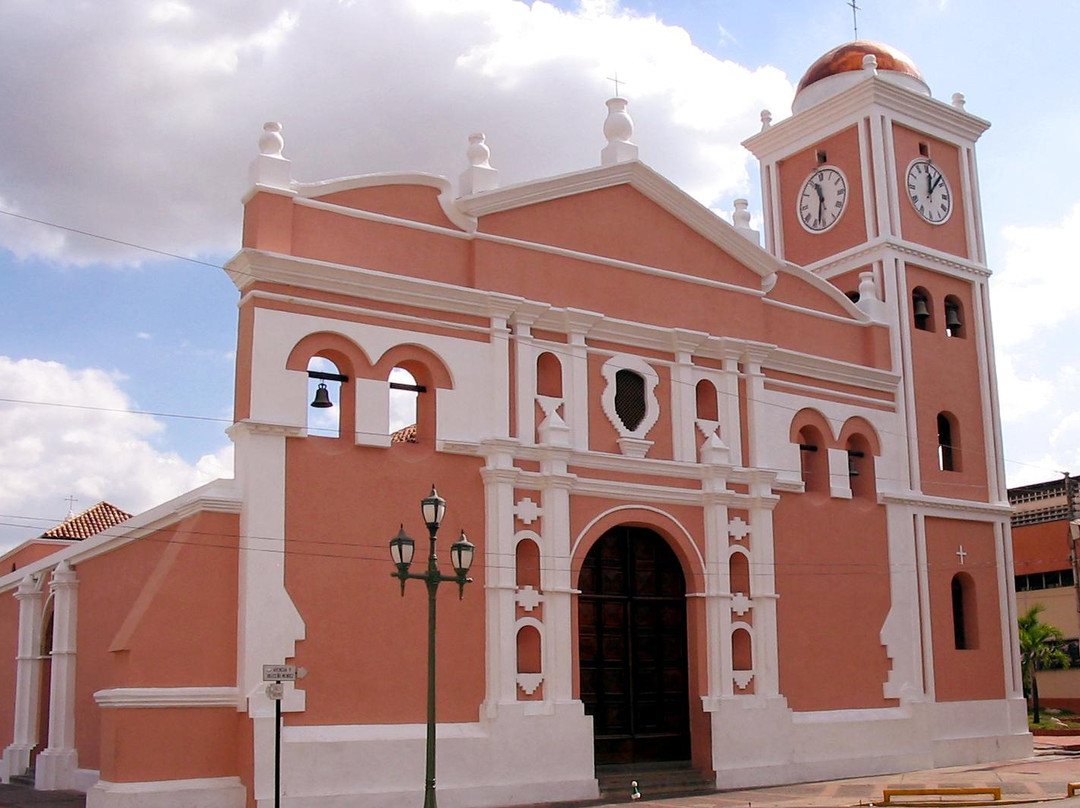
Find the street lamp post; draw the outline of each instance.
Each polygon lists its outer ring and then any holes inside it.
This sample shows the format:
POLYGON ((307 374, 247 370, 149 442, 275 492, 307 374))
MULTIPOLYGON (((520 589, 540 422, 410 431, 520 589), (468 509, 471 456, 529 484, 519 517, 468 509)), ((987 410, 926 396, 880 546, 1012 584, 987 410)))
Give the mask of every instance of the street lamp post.
POLYGON ((473 580, 467 576, 476 549, 462 530, 460 539, 451 546, 451 562, 456 575, 446 576, 439 571, 436 552, 436 536, 445 513, 446 503, 438 494, 433 484, 430 495, 421 501, 423 517, 429 532, 430 549, 426 571, 421 574, 408 572, 415 550, 415 541, 404 533, 403 523, 398 534, 390 542, 391 557, 397 569, 391 575, 400 580, 402 598, 405 591, 405 582, 410 579, 424 580, 428 593, 428 674, 425 795, 424 808, 437 808, 435 789, 435 703, 436 688, 435 683, 436 593, 441 582, 453 582, 459 585, 459 599, 463 597, 464 586, 473 580))

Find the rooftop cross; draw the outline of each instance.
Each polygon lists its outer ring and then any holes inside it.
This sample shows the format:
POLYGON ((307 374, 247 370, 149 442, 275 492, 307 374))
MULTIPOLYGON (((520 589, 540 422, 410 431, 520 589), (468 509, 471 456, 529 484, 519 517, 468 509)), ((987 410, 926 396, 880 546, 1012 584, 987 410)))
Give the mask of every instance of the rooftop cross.
POLYGON ((618 97, 619 95, 619 83, 625 84, 627 82, 620 82, 617 71, 615 71, 614 77, 607 77, 607 80, 613 81, 615 85, 615 96, 618 97))
POLYGON ((846 4, 850 6, 852 10, 854 34, 854 39, 858 40, 857 11, 861 9, 856 4, 855 0, 849 0, 846 4))
POLYGON ((69 518, 74 516, 74 504, 78 502, 78 498, 73 495, 69 495, 66 499, 69 505, 69 508, 67 516, 69 518))

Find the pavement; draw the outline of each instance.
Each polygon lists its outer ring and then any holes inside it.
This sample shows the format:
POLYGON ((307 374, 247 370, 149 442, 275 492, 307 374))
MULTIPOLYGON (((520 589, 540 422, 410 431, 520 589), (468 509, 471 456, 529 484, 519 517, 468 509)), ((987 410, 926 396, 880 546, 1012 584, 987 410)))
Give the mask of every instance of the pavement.
MULTIPOLYGON (((827 808, 850 808, 880 804, 885 788, 956 788, 1001 787, 1002 801, 996 804, 1053 802, 1056 808, 1080 808, 1080 797, 1066 798, 1068 782, 1080 782, 1080 736, 1036 736, 1034 757, 1009 761, 821 782, 729 791, 653 800, 649 800, 647 783, 642 784, 643 797, 635 805, 662 808, 827 808)), ((0 784, 0 806, 7 808, 85 808, 85 794, 66 791, 38 791, 25 786, 0 784)), ((959 802, 953 797, 939 801, 944 806, 995 804, 986 801, 959 802)), ((627 802, 607 804, 625 806, 627 802)), ((593 808, 605 808, 595 803, 593 808)))

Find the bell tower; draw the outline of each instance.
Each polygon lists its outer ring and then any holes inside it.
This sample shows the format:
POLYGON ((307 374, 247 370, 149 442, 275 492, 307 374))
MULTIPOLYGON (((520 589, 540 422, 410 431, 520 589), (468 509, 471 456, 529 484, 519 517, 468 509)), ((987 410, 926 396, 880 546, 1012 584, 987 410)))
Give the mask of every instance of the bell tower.
POLYGON ((767 249, 779 258, 799 264, 837 285, 870 315, 894 325, 893 366, 902 376, 908 450, 908 479, 896 482, 899 487, 939 497, 998 502, 1005 500, 992 356, 984 244, 975 157, 975 142, 990 124, 964 110, 964 96, 955 93, 950 104, 934 99, 923 76, 911 59, 890 46, 859 40, 833 49, 814 62, 799 82, 790 117, 774 125, 764 112, 762 131, 744 143, 760 160, 767 249))
POLYGON ((894 664, 908 652, 918 672, 915 700, 944 702, 1007 697, 1021 704, 1016 645, 1009 532, 988 294, 988 281, 974 145, 990 124, 966 111, 961 93, 947 103, 934 99, 922 74, 909 58, 887 46, 858 40, 830 51, 813 64, 800 81, 790 117, 774 125, 764 113, 762 131, 744 143, 760 159, 767 250, 833 283, 872 319, 890 326, 890 369, 896 377, 894 423, 883 439, 882 465, 891 471, 878 480, 878 503, 889 509, 889 565, 914 572, 891 576, 892 617, 907 613, 920 628, 916 635, 890 634, 888 620, 881 633, 893 640, 894 664))

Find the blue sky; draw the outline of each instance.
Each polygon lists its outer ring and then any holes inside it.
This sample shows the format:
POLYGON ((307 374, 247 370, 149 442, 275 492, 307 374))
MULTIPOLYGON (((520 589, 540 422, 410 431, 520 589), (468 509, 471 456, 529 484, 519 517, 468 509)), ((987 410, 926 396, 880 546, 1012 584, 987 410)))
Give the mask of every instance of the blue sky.
MULTIPOLYGON (((851 11, 843 0, 804 2, 516 2, 512 0, 337 2, 330 0, 102 0, 80 5, 17 2, 6 7, 0 38, 0 91, 8 110, 0 135, 0 210, 202 261, 195 264, 0 213, 0 548, 39 533, 66 515, 71 494, 80 510, 102 499, 139 511, 231 469, 231 450, 224 432, 231 410, 236 290, 219 268, 239 246, 240 200, 263 120, 280 120, 295 177, 305 181, 380 171, 425 170, 455 179, 464 167, 468 133, 484 130, 503 184, 596 165, 610 76, 619 71, 643 160, 725 216, 740 195, 760 212, 756 165, 738 142, 757 131, 760 108, 787 115, 794 83, 819 54, 853 37, 851 11)), ((1072 155, 1080 125, 1080 87, 1073 64, 1080 3, 1050 0, 1032 8, 1000 0, 862 2, 859 35, 889 43, 914 58, 938 99, 965 92, 968 111, 992 121, 978 152, 991 269, 1008 473, 1011 484, 1049 479, 1065 468, 1080 472, 1080 383, 1073 313, 1080 286, 1080 163, 1072 155)))

